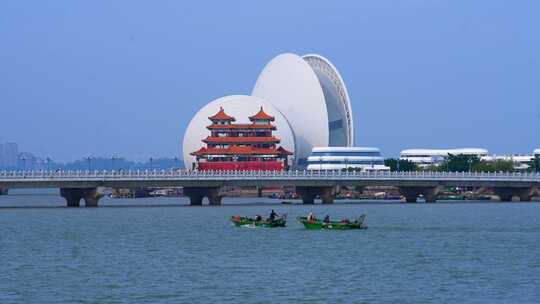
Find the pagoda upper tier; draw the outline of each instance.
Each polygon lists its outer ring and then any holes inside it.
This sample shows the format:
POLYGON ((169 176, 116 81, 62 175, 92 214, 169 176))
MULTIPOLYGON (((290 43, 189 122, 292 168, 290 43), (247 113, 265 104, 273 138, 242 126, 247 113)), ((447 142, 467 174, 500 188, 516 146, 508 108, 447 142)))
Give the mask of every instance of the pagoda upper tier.
POLYGON ((235 121, 235 118, 226 114, 222 106, 220 109, 215 115, 208 117, 212 122, 217 122, 221 121, 226 122, 231 122, 235 121))
POLYGON ((254 129, 261 130, 276 130, 275 126, 271 124, 235 124, 225 125, 213 124, 206 127, 210 130, 223 129, 232 129, 237 130, 241 129, 250 130, 256 130, 254 129))
POLYGON ((270 122, 275 120, 275 118, 274 117, 269 115, 263 110, 262 105, 259 111, 259 112, 254 115, 249 117, 250 121, 255 122, 257 122, 270 123, 270 122))

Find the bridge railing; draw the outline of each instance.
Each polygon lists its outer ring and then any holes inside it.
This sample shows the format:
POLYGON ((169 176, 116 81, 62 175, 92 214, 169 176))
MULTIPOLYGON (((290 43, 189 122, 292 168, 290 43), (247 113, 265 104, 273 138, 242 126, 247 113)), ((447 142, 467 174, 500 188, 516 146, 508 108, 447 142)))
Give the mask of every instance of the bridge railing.
POLYGON ((35 170, 31 171, 0 171, 0 181, 43 180, 133 180, 181 179, 216 180, 239 179, 351 179, 375 179, 379 180, 388 179, 412 180, 433 179, 447 180, 451 179, 468 180, 527 180, 540 181, 540 173, 526 172, 436 172, 425 171, 401 172, 386 172, 378 171, 364 172, 327 170, 279 171, 203 171, 181 170, 131 170, 109 171, 58 171, 35 170))

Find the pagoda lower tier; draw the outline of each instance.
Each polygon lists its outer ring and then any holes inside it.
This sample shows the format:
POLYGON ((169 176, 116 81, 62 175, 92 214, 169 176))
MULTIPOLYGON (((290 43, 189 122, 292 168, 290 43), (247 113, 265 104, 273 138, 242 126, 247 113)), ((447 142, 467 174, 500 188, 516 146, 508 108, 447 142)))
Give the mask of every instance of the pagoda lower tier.
POLYGON ((286 168, 284 162, 280 161, 213 161, 209 162, 199 162, 197 169, 201 171, 281 171, 286 168))
POLYGON ((211 170, 215 171, 238 170, 260 170, 265 171, 272 170, 280 171, 287 168, 287 157, 292 153, 281 147, 277 148, 256 148, 252 146, 231 146, 226 148, 209 148, 203 147, 191 154, 197 157, 197 169, 205 171, 211 170))

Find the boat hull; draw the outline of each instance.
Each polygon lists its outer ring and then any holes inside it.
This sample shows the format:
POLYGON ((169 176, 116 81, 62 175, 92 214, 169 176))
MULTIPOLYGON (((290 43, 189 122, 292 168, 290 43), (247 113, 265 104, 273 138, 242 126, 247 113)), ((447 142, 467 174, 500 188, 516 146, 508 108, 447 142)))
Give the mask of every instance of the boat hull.
POLYGON ((356 229, 358 230, 367 229, 367 226, 363 224, 363 222, 356 221, 354 222, 332 222, 326 223, 322 221, 318 220, 309 220, 305 217, 298 217, 298 221, 303 224, 306 229, 311 230, 319 230, 323 229, 332 230, 352 230, 356 229))
POLYGON ((262 220, 258 221, 254 219, 246 217, 242 217, 235 216, 231 217, 231 221, 235 226, 240 227, 256 227, 269 228, 286 227, 286 219, 285 217, 277 218, 276 220, 272 221, 262 220))

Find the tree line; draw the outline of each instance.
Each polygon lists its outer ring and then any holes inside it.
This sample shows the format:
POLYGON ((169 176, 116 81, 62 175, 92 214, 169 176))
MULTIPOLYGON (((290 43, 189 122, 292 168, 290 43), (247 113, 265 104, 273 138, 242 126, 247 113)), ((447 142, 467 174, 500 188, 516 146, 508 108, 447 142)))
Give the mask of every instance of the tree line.
MULTIPOLYGON (((456 154, 458 155, 449 154, 440 165, 433 165, 426 167, 420 167, 408 160, 390 158, 385 160, 385 165, 389 167, 391 171, 427 171, 440 172, 444 171, 451 172, 512 172, 519 171, 515 169, 513 161, 509 160, 501 160, 489 161, 481 160, 478 156, 474 155, 456 154)), ((524 171, 528 172, 540 172, 540 158, 538 155, 528 163, 529 168, 524 171)))

